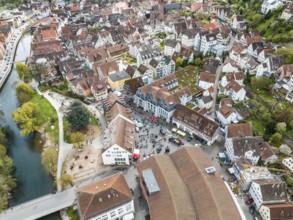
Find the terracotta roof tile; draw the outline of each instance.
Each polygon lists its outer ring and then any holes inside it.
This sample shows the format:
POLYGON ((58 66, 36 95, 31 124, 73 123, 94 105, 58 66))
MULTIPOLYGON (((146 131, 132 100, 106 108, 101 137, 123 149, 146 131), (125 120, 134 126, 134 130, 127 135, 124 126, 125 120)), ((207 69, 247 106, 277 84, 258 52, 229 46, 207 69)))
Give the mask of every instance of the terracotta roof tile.
POLYGON ((160 220, 195 220, 199 219, 210 220, 236 220, 241 219, 236 207, 231 197, 218 172, 213 175, 207 174, 204 169, 213 165, 200 148, 190 147, 183 147, 168 156, 164 155, 157 155, 141 162, 137 167, 140 176, 143 170, 151 168, 153 172, 160 189, 160 191, 150 196, 146 192, 145 186, 141 182, 141 186, 148 203, 151 219, 160 220))
POLYGON ((105 212, 115 207, 120 206, 134 199, 130 191, 126 181, 122 173, 118 173, 113 175, 98 182, 96 182, 80 188, 77 191, 77 197, 78 205, 80 216, 82 220, 89 219, 97 215, 105 212))

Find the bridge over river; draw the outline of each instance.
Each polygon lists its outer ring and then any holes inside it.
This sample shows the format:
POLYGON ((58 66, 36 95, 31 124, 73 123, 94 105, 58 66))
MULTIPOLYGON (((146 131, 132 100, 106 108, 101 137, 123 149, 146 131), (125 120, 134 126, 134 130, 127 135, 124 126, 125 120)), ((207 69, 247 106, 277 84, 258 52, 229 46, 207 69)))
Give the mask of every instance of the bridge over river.
POLYGON ((14 207, 8 209, 0 214, 0 220, 30 220, 37 219, 65 208, 72 206, 75 202, 75 188, 73 187, 64 191, 53 194, 46 195, 14 207))

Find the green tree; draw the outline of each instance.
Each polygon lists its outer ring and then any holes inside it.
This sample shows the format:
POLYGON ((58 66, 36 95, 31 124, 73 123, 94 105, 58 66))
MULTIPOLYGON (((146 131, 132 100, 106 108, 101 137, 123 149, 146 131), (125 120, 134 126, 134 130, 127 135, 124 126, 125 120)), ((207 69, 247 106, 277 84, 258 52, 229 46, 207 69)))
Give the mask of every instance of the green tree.
POLYGON ((19 82, 16 86, 16 91, 17 97, 20 103, 21 104, 22 104, 29 101, 33 96, 35 93, 35 91, 29 86, 25 83, 23 82, 19 82))
POLYGON ((31 82, 32 78, 31 72, 30 71, 27 65, 24 64, 20 62, 17 62, 16 65, 16 70, 20 78, 24 80, 24 82, 29 83, 27 82, 31 82))
POLYGON ((52 147, 47 150, 43 151, 41 161, 46 171, 51 174, 54 175, 57 170, 58 160, 58 153, 55 148, 52 147))
POLYGON ((176 68, 181 67, 182 67, 183 63, 184 63, 184 61, 181 57, 177 57, 175 62, 176 64, 176 68))
MULTIPOLYGON (((16 183, 12 176, 11 177, 11 172, 13 165, 12 159, 7 155, 7 151, 5 146, 0 144, 0 212, 1 212, 7 208, 10 197, 11 199, 11 195, 10 191, 14 188, 16 187, 16 183)), ((2 132, 2 128, 0 128, 0 134, 4 134, 4 132, 2 132)), ((5 137, 2 139, 6 139, 5 137)))
POLYGON ((271 120, 271 114, 268 112, 264 112, 266 113, 262 114, 262 117, 261 115, 262 120, 266 122, 271 120))
POLYGON ((46 77, 45 76, 49 74, 49 68, 47 63, 45 64, 37 63, 35 64, 34 65, 34 71, 32 73, 32 77, 40 84, 42 79, 46 77))
POLYGON ((283 176, 283 177, 288 187, 293 187, 293 178, 289 176, 286 174, 284 175, 283 176))
POLYGON ((67 187, 68 186, 72 186, 73 182, 73 179, 71 175, 66 173, 63 173, 60 178, 61 183, 63 188, 67 187))
POLYGON ((271 140, 270 138, 271 143, 275 144, 279 144, 282 139, 282 135, 280 133, 276 132, 273 136, 272 134, 271 140))
POLYGON ((80 132, 75 132, 71 134, 70 137, 71 143, 77 144, 77 147, 80 147, 82 142, 86 139, 85 138, 84 135, 80 132))
POLYGON ((278 124, 277 122, 276 128, 277 132, 281 133, 279 134, 284 134, 286 132, 287 126, 285 122, 279 122, 278 124))
POLYGON ((267 90, 267 91, 271 88, 272 82, 270 78, 266 77, 253 77, 251 81, 251 85, 254 90, 267 90))
POLYGON ((293 129, 293 120, 290 120, 289 125, 290 128, 293 129))
POLYGON ((6 145, 7 141, 4 129, 0 127, 0 145, 6 145))
POLYGON ((79 131, 85 128, 89 123, 90 115, 88 111, 83 105, 80 101, 75 101, 69 106, 68 111, 66 114, 66 118, 68 121, 71 129, 75 131, 79 131))
POLYGON ((37 131, 38 127, 38 118, 41 112, 38 106, 35 104, 31 102, 26 102, 20 107, 12 113, 14 120, 19 126, 21 130, 20 132, 22 136, 24 136, 36 131, 37 131))
POLYGON ((198 58, 195 59, 194 62, 195 65, 201 67, 203 63, 202 59, 198 57, 198 58))

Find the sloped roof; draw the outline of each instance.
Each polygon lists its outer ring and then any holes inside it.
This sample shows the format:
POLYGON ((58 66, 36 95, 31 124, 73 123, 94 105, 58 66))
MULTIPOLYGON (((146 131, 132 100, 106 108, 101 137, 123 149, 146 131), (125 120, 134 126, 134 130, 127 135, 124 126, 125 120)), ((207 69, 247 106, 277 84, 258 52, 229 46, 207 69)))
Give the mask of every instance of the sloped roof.
POLYGON ((181 122, 198 131, 210 139, 213 137, 220 127, 218 123, 203 115, 183 105, 179 104, 178 104, 175 111, 173 115, 173 120, 181 121, 181 122))
POLYGON ((212 74, 204 73, 206 72, 201 72, 199 78, 200 81, 203 81, 211 83, 215 83, 216 77, 216 75, 212 74))
POLYGON ((98 182, 96 182, 80 188, 77 191, 77 197, 78 205, 80 216, 82 220, 89 219, 97 215, 105 212, 113 208, 124 204, 134 199, 130 191, 126 181, 122 173, 118 173, 113 175, 98 182))
POLYGON ((288 203, 290 202, 282 204, 262 205, 265 207, 269 208, 269 218, 275 220, 281 220, 288 219, 286 220, 292 219, 293 213, 293 203, 288 203))
POLYGON ((255 180, 254 182, 259 185, 263 201, 265 202, 269 202, 274 201, 275 203, 280 202, 280 203, 285 200, 287 199, 286 187, 286 183, 278 179, 262 179, 258 180, 255 180))
POLYGON ((130 79, 129 79, 124 82, 124 84, 126 87, 127 85, 132 95, 135 95, 138 88, 143 87, 141 86, 145 86, 144 85, 142 78, 143 77, 138 77, 130 79))
POLYGON ((261 145, 264 141, 262 137, 257 136, 255 137, 236 137, 232 138, 234 153, 234 155, 239 157, 244 156, 246 152, 251 151, 253 152, 252 156, 256 157, 260 156, 260 147, 261 145))
POLYGON ((251 124, 247 123, 243 124, 232 124, 228 125, 227 130, 227 138, 238 137, 254 136, 253 135, 253 130, 251 124))
POLYGON ((146 169, 151 168, 160 187, 160 191, 151 196, 146 196, 150 211, 151 219, 160 220, 195 220, 199 219, 210 220, 234 220, 241 219, 236 207, 231 197, 218 172, 213 175, 208 174, 203 170, 212 165, 208 158, 200 148, 190 147, 183 147, 168 156, 166 155, 157 155, 143 161, 137 166, 139 174, 146 169))

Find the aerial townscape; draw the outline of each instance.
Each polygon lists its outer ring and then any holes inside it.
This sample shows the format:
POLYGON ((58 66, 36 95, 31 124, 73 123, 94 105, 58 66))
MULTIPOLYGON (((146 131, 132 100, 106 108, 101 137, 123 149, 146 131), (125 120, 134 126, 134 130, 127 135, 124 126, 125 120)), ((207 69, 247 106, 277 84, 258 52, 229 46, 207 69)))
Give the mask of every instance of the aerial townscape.
POLYGON ((293 0, 149 0, 0 0, 0 220, 230 220, 293 220, 293 0))

